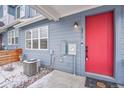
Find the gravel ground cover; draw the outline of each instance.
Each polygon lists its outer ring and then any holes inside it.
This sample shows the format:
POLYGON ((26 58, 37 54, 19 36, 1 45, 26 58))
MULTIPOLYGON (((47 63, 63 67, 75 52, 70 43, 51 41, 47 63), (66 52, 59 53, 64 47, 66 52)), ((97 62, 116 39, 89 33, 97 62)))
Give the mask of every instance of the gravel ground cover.
POLYGON ((15 62, 13 63, 1 66, 0 67, 0 88, 25 88, 39 79, 40 79, 44 76, 51 72, 52 71, 46 68, 40 68, 39 74, 38 72, 36 75, 30 77, 24 74, 23 73, 23 64, 18 62, 15 62), (13 68, 9 70, 11 71, 9 71, 8 68, 13 68))

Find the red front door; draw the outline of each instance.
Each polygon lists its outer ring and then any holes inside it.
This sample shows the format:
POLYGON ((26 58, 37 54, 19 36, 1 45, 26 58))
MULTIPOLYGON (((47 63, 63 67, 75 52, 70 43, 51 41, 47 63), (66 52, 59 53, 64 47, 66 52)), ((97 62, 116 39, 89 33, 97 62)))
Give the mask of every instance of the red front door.
POLYGON ((87 59, 86 60, 86 72, 89 72, 103 75, 112 76, 113 76, 114 54, 114 27, 113 12, 105 12, 107 13, 103 13, 91 16, 87 16, 86 19, 86 55, 87 59))

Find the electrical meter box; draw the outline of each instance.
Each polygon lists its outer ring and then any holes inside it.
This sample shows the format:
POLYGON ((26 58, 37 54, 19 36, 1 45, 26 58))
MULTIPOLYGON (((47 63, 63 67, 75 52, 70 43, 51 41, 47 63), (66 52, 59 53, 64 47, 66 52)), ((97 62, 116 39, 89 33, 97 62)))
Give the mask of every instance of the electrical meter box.
POLYGON ((68 55, 76 55, 76 44, 74 43, 68 43, 68 55))

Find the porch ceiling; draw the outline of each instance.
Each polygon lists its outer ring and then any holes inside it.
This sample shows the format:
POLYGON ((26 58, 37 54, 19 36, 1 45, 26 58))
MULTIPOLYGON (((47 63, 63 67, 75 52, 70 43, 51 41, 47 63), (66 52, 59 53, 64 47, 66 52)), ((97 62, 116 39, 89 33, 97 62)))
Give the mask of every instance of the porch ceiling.
POLYGON ((31 7, 35 9, 41 13, 43 15, 50 20, 58 21, 59 19, 60 18, 71 15, 77 13, 78 13, 82 11, 86 11, 86 10, 98 7, 102 6, 100 5, 31 5, 31 7))

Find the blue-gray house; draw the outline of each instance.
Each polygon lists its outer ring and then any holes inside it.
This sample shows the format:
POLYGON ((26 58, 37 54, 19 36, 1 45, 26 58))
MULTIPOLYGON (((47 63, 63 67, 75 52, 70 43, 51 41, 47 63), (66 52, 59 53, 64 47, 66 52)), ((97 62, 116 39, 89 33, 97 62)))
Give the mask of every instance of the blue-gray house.
POLYGON ((124 29, 124 6, 80 6, 47 6, 37 5, 33 6, 15 5, 7 5, 5 6, 0 6, 0 21, 6 25, 1 27, 0 26, 1 39, 2 41, 0 45, 5 47, 3 49, 14 49, 19 48, 23 49, 23 55, 25 55, 27 59, 39 59, 42 65, 47 65, 48 67, 51 63, 55 69, 61 70, 67 72, 72 73, 83 76, 92 77, 98 79, 114 82, 121 84, 124 84, 124 29))

